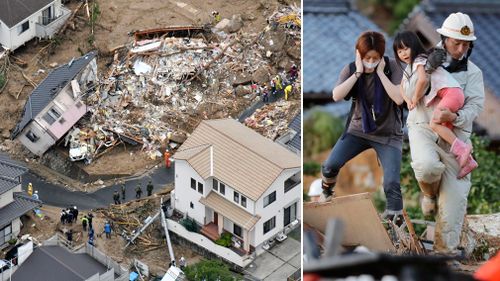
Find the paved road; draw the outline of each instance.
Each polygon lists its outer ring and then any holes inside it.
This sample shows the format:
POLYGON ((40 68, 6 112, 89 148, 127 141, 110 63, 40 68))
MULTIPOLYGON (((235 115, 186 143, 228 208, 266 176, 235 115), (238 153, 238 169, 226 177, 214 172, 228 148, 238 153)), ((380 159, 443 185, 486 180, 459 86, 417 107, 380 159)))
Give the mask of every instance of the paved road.
MULTIPOLYGON (((118 190, 121 197, 121 184, 107 186, 94 192, 89 193, 80 191, 71 191, 62 186, 48 182, 30 171, 23 176, 23 188, 26 188, 30 181, 33 185, 34 189, 39 191, 39 195, 44 204, 61 207, 76 206, 81 210, 85 210, 108 206, 110 204, 114 202, 112 197, 114 190, 118 190)), ((153 193, 159 191, 161 186, 174 182, 174 165, 169 170, 161 165, 138 178, 130 178, 125 181, 127 191, 125 201, 129 201, 135 198, 135 189, 139 181, 142 183, 143 197, 147 195, 146 186, 150 179, 154 186, 153 193)))

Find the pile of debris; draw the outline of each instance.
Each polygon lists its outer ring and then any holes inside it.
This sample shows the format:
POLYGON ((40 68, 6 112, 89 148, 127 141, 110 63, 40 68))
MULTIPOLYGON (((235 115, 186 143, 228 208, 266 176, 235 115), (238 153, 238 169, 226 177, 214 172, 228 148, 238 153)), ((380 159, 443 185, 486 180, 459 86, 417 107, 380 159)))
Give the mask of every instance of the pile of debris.
POLYGON ((274 140, 286 131, 287 131, 288 125, 295 115, 297 115, 300 110, 300 101, 292 102, 282 100, 272 104, 265 104, 262 108, 258 109, 249 117, 245 119, 244 124, 267 138, 274 140))
MULTIPOLYGON (((206 27, 194 26, 160 28, 135 32, 133 44, 115 50, 114 59, 109 72, 101 81, 97 91, 85 100, 91 114, 90 118, 83 118, 73 131, 69 133, 65 143, 70 145, 71 160, 85 160, 89 163, 113 147, 123 143, 142 145, 142 149, 152 160, 162 156, 165 149, 174 149, 186 139, 188 135, 201 120, 206 119, 236 117, 251 105, 259 100, 260 90, 278 73, 274 66, 284 62, 287 68, 294 64, 284 47, 279 55, 265 55, 273 52, 268 47, 283 47, 289 35, 284 35, 280 44, 273 43, 273 36, 293 32, 295 39, 291 53, 300 60, 300 28, 285 26, 288 22, 300 22, 300 11, 297 7, 291 6, 276 12, 270 20, 271 24, 278 22, 284 26, 272 28, 268 26, 258 34, 236 33, 227 33, 214 28, 213 32, 206 27), (281 18, 287 15, 295 15, 285 19, 281 18)), ((273 118, 275 125, 269 128, 268 136, 274 139, 281 127, 286 127, 284 115, 295 116, 286 112, 291 106, 280 103, 262 111, 272 111, 267 118, 273 118)), ((294 103, 294 110, 300 109, 300 103, 294 103)), ((297 90, 301 87, 295 81, 297 90)))

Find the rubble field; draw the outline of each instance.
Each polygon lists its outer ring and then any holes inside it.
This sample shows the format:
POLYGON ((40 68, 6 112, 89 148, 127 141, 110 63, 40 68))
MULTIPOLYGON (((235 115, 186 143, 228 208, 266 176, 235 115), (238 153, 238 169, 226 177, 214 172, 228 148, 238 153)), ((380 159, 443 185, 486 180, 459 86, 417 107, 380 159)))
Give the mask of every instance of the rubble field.
MULTIPOLYGON (((39 161, 20 145, 8 139, 29 94, 51 69, 89 51, 97 49, 99 81, 94 92, 84 97, 90 111, 59 144, 60 148, 74 141, 73 145, 88 147, 89 154, 85 162, 77 162, 88 174, 99 174, 105 171, 115 174, 136 174, 159 164, 166 148, 176 149, 202 119, 235 118, 261 99, 265 88, 270 89, 270 82, 279 74, 282 85, 292 84, 293 89, 289 98, 265 105, 249 117, 244 123, 273 140, 281 134, 300 109, 300 79, 290 79, 288 71, 294 64, 300 66, 300 18, 292 16, 300 14, 300 1, 193 1, 89 1, 89 8, 79 1, 70 1, 66 6, 75 13, 62 32, 55 39, 43 42, 31 41, 15 52, 8 62, 9 81, 0 95, 0 118, 4 120, 0 126, 0 149, 8 152, 13 157, 31 163, 39 161), (216 9, 223 19, 219 24, 208 26, 213 20, 210 13, 216 9), (170 28, 175 31, 167 34, 148 32, 153 29, 163 31, 170 28), (98 15, 95 22, 90 21, 89 10, 98 15)), ((38 170, 43 177, 44 169, 38 170)))

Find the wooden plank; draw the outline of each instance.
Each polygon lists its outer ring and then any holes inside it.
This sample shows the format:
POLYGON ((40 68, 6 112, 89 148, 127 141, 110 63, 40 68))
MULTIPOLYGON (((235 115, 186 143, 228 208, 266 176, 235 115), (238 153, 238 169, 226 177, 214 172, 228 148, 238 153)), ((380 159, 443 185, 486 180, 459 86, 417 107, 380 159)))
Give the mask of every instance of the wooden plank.
POLYGON ((337 218, 345 222, 345 231, 342 246, 353 246, 362 245, 374 251, 387 252, 395 252, 395 249, 385 229, 381 223, 381 221, 373 204, 369 193, 351 195, 335 198, 331 202, 323 203, 304 203, 304 223, 324 233, 329 219, 337 218))

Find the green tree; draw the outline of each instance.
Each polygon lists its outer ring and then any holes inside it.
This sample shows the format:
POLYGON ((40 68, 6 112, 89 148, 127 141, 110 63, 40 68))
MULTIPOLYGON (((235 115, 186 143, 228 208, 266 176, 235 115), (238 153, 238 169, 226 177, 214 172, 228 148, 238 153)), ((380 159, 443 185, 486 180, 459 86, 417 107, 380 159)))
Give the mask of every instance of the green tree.
POLYGON ((304 122, 304 135, 307 136, 304 140, 304 154, 306 158, 326 150, 331 149, 341 135, 344 129, 344 123, 340 118, 332 116, 328 113, 318 110, 313 110, 308 118, 304 122))
POLYGON ((185 270, 184 270, 187 280, 194 281, 229 281, 242 280, 241 278, 235 277, 237 276, 230 271, 228 266, 222 262, 218 260, 203 260, 191 266, 187 266, 185 270))
POLYGON ((393 33, 397 29, 401 23, 408 15, 417 4, 419 4, 420 0, 369 0, 373 4, 380 5, 388 11, 390 11, 393 16, 390 23, 389 29, 389 33, 393 33))

